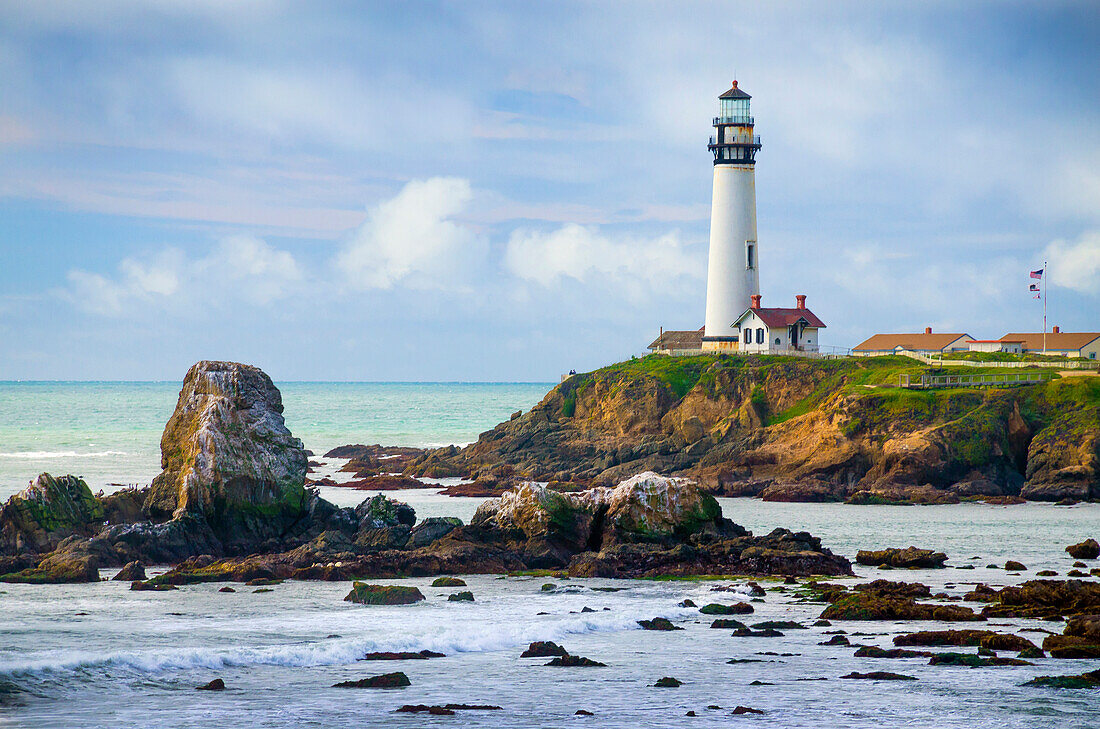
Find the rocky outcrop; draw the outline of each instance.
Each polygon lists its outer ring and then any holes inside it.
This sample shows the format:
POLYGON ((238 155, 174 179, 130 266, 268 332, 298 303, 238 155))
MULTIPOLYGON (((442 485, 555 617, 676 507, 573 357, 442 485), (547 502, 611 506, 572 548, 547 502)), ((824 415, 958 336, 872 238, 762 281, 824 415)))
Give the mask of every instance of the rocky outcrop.
POLYGON ((1097 559, 1100 555, 1100 544, 1095 539, 1089 538, 1079 543, 1065 547, 1065 551, 1075 559, 1097 559))
POLYGON ((850 562, 822 548, 819 540, 808 534, 779 529, 759 538, 721 516, 713 499, 686 482, 647 475, 614 488, 566 495, 529 484, 481 507, 470 526, 457 526, 427 546, 372 547, 339 531, 324 532, 311 542, 288 552, 217 560, 202 557, 189 560, 155 580, 183 584, 196 581, 251 579, 256 576, 304 579, 343 580, 355 578, 491 573, 537 569, 560 569, 580 577, 633 577, 671 575, 746 574, 851 575, 850 562))
POLYGON ((307 495, 304 484, 308 459, 300 440, 292 436, 284 423, 281 395, 268 376, 256 367, 230 362, 202 361, 191 367, 184 380, 178 401, 161 439, 163 472, 154 479, 144 509, 156 521, 190 515, 201 516, 229 549, 267 539, 280 537, 307 513, 307 495))
POLYGON ((41 553, 51 551, 63 540, 75 534, 90 535, 106 520, 103 506, 81 478, 72 475, 56 477, 44 472, 33 480, 27 488, 10 498, 0 511, 0 551, 8 553, 41 553))
POLYGON ((693 477, 712 493, 787 501, 847 501, 860 504, 952 503, 961 499, 1026 497, 1039 499, 1100 498, 1100 383, 1089 377, 1068 377, 1042 385, 1010 389, 911 391, 896 388, 897 374, 921 369, 911 359, 886 357, 820 361, 750 356, 707 356, 676 358, 655 355, 568 378, 528 412, 498 425, 465 449, 439 449, 411 459, 406 475, 462 475, 495 485, 504 479, 608 485, 645 471, 693 477))

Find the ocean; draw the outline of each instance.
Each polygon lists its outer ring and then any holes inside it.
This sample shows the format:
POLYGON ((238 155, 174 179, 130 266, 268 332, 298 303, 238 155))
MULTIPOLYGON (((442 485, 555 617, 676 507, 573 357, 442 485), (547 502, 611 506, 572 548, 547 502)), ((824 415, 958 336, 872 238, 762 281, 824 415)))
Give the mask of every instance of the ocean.
MULTIPOLYGON (((22 489, 40 472, 81 475, 93 490, 114 491, 119 485, 146 484, 160 472, 160 436, 175 406, 181 382, 0 382, 0 498, 4 499, 22 489)), ((350 383, 276 382, 283 396, 285 421, 293 434, 303 440, 305 447, 320 455, 337 445, 356 443, 426 447, 467 444, 519 409, 529 409, 553 386, 546 383, 350 383)))
MULTIPOLYGON (((892 636, 913 630, 970 627, 1011 631, 1040 643, 1045 631, 1061 632, 1062 622, 1001 619, 977 624, 835 621, 832 626, 785 630, 782 637, 735 638, 681 601, 702 603, 750 600, 746 581, 654 581, 467 575, 474 603, 448 602, 449 589, 430 588, 430 578, 383 581, 418 586, 428 599, 412 606, 364 606, 343 602, 351 583, 287 582, 262 593, 238 584, 234 593, 219 593, 220 584, 191 585, 172 592, 132 592, 124 581, 71 585, 0 585, 0 727, 387 727, 674 727, 693 726, 1033 728, 1084 729, 1100 725, 1096 691, 1040 689, 1021 685, 1037 675, 1080 673, 1100 668, 1100 660, 1035 659, 1033 666, 966 668, 928 665, 927 659, 854 658, 856 645, 892 646, 892 636), (556 640, 571 652, 608 664, 602 668, 557 668, 518 655, 533 640, 556 640), (333 684, 391 671, 405 671, 412 686, 391 690, 336 689, 333 684), (453 718, 394 712, 403 704, 497 704, 501 710, 463 711, 453 718), (369 651, 420 651, 439 651, 447 657, 389 662, 359 660, 369 651), (840 679, 851 671, 910 674, 917 681, 863 681, 840 679), (642 632, 636 620, 665 616, 685 630, 642 632), (846 631, 850 647, 820 645, 836 630, 846 631), (195 692, 214 677, 226 681, 224 692, 195 692), (678 689, 653 687, 665 675, 684 681, 678 689), (730 715, 739 704, 765 711, 765 715, 730 715), (737 592, 712 592, 720 584, 737 592)), ((765 503, 751 499, 719 499, 726 516, 760 534, 779 526, 810 531, 836 552, 854 559, 857 549, 915 545, 947 552, 948 569, 882 572, 857 566, 858 575, 926 583, 934 591, 960 597, 978 584, 1013 585, 1046 568, 1064 575, 1073 562, 1062 549, 1089 536, 1100 536, 1100 504, 993 506, 975 503, 919 507, 765 503), (1011 557, 1029 568, 1015 575, 996 567, 1011 557)), ((9 383, 0 385, 0 482, 10 494, 41 470, 80 473, 97 489, 112 483, 146 483, 158 470, 158 439, 176 398, 176 383, 9 383)), ((467 442, 516 410, 529 408, 548 390, 547 384, 360 384, 280 383, 289 427, 316 453, 350 442, 420 445, 467 442)), ((743 621, 793 620, 810 627, 823 608, 773 580, 761 580, 768 592, 743 621)), ((414 505, 418 516, 455 515, 468 520, 481 499, 444 497, 429 489, 389 493, 414 505)), ((357 503, 369 494, 331 487, 323 495, 345 506, 357 503)))

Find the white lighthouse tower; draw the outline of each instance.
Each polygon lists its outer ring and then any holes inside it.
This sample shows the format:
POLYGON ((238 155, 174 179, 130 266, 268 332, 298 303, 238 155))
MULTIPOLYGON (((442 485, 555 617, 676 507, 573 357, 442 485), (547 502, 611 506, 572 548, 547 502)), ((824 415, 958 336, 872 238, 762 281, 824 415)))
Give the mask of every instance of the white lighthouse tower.
POLYGON ((716 131, 708 146, 714 157, 714 164, 705 325, 701 348, 713 351, 738 349, 737 330, 731 326, 750 306, 752 296, 759 293, 758 258, 754 164, 756 151, 761 148, 760 137, 754 135, 754 122, 750 112, 750 95, 739 89, 735 80, 731 88, 719 97, 719 115, 712 120, 716 131))

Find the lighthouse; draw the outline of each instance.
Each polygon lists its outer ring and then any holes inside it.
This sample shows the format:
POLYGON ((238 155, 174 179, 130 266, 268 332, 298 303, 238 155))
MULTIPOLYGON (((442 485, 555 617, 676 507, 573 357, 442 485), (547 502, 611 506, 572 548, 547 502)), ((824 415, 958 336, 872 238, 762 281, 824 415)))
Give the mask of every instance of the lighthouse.
POLYGON ((738 349, 738 330, 733 327, 735 321, 750 308, 753 295, 759 295, 758 250, 756 229, 755 154, 761 146, 760 137, 754 135, 754 121, 750 111, 750 95, 739 89, 736 79, 731 88, 719 96, 719 115, 713 119, 714 133, 707 148, 713 153, 713 180, 705 323, 702 344, 702 350, 725 351, 738 349))

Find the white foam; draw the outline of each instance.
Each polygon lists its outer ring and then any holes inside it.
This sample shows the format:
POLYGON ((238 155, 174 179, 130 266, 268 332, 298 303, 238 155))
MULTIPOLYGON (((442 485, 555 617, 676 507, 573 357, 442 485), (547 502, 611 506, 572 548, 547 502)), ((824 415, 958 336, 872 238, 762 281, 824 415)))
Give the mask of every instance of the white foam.
POLYGON ((102 457, 121 456, 130 455, 126 452, 116 451, 109 450, 107 451, 89 452, 83 453, 75 451, 25 451, 8 453, 0 452, 0 457, 19 459, 38 459, 61 458, 89 458, 102 457))
MULTIPOLYGON (((587 613, 567 616, 555 622, 542 624, 526 622, 510 624, 491 623, 483 632, 471 633, 468 625, 452 627, 431 635, 397 637, 384 640, 361 638, 335 638, 306 643, 244 647, 201 647, 168 650, 160 649, 98 653, 74 651, 40 660, 0 664, 0 677, 11 679, 27 678, 50 679, 73 673, 91 674, 119 669, 146 674, 153 674, 197 668, 214 669, 265 665, 291 667, 309 667, 351 664, 373 651, 413 651, 428 650, 445 653, 484 652, 520 647, 534 641, 563 640, 568 636, 592 632, 613 632, 639 629, 638 616, 619 613, 587 613)), ((698 614, 697 610, 677 608, 658 612, 672 620, 698 614)), ((654 617, 651 610, 642 617, 654 617)))

